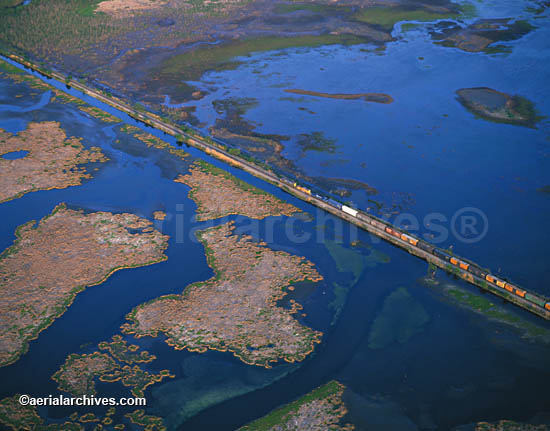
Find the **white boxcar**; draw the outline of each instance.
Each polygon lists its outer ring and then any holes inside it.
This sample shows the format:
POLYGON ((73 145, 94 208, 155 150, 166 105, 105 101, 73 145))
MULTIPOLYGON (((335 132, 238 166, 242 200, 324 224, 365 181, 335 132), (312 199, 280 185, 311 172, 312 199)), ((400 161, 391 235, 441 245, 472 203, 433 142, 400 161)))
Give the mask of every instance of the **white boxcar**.
POLYGON ((342 211, 346 213, 355 217, 356 217, 358 213, 357 210, 356 210, 345 205, 342 206, 342 211))

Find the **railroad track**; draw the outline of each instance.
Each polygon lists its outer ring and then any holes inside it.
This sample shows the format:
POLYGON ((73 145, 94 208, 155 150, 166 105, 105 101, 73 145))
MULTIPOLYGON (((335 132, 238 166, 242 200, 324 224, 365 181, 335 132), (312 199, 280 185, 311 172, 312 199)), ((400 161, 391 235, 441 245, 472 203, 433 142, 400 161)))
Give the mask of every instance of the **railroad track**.
POLYGON ((220 145, 212 144, 197 134, 188 132, 165 122, 150 113, 139 111, 125 103, 77 81, 69 80, 60 73, 43 71, 39 67, 16 55, 8 54, 7 58, 42 75, 70 86, 148 125, 175 137, 183 137, 186 143, 224 162, 241 169, 280 188, 287 192, 367 231, 450 273, 457 275, 466 281, 550 321, 550 299, 523 289, 507 280, 490 273, 491 272, 470 261, 452 254, 410 234, 394 226, 383 220, 359 210, 349 207, 329 198, 314 193, 306 187, 260 167, 240 157, 232 155, 220 145))

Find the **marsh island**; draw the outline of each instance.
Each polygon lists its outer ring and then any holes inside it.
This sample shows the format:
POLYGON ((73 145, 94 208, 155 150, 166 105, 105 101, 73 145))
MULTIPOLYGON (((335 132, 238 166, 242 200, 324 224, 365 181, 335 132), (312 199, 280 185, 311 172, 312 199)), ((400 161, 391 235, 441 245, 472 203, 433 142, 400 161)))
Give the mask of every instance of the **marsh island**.
POLYGON ((274 196, 263 191, 237 178, 223 170, 202 161, 197 161, 190 169, 190 173, 184 176, 180 175, 175 181, 192 187, 189 195, 198 205, 196 218, 200 221, 214 219, 233 214, 239 214, 251 218, 260 219, 270 216, 291 215, 299 210, 292 205, 284 202, 274 196))
POLYGON ((106 212, 85 213, 77 210, 68 209, 64 204, 60 204, 37 224, 34 220, 22 225, 16 231, 17 238, 14 244, 0 255, 0 363, 1 367, 16 361, 27 348, 29 341, 35 338, 58 317, 63 314, 76 295, 86 287, 101 283, 116 270, 153 264, 164 260, 168 237, 151 228, 151 222, 129 213, 117 214, 106 212))
POLYGON ((204 352, 208 349, 232 352, 245 363, 269 367, 270 362, 284 360, 291 362, 303 360, 320 340, 321 333, 299 323, 292 315, 300 308, 296 303, 290 310, 278 306, 277 301, 284 297, 291 284, 304 280, 319 281, 323 278, 310 262, 303 258, 267 248, 265 243, 254 243, 249 236, 236 236, 232 222, 197 233, 205 247, 209 264, 216 273, 211 279, 188 286, 181 295, 170 295, 157 298, 135 308, 127 318, 132 322, 123 326, 123 332, 134 334, 138 337, 149 335, 155 337, 161 332, 167 337, 166 342, 176 348, 204 352))
POLYGON ((0 169, 2 173, 0 177, 0 203, 17 198, 32 191, 52 189, 60 189, 81 184, 82 180, 92 176, 78 165, 93 162, 103 162, 107 160, 99 148, 85 149, 79 138, 68 138, 58 122, 29 123, 27 129, 14 136, 0 128, 0 169), (10 158, 9 154, 20 153, 18 158, 10 158))

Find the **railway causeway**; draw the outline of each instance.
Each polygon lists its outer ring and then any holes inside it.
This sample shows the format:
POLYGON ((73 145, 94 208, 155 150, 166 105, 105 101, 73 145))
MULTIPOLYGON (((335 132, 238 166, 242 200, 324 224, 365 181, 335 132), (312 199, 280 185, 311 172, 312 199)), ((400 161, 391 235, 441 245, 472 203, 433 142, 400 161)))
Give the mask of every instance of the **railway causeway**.
POLYGON ((72 80, 58 72, 45 70, 27 60, 12 54, 2 54, 8 59, 28 69, 35 71, 47 79, 54 79, 118 110, 125 113, 135 120, 157 129, 226 163, 239 168, 258 178, 264 180, 297 197, 361 228, 393 244, 449 273, 453 274, 476 286, 518 306, 540 317, 550 321, 550 299, 524 289, 501 277, 498 277, 474 263, 417 238, 381 219, 333 200, 314 193, 306 187, 274 173, 267 168, 229 153, 224 146, 211 139, 196 132, 182 129, 166 122, 153 113, 136 109, 117 97, 111 96, 78 81, 72 80))

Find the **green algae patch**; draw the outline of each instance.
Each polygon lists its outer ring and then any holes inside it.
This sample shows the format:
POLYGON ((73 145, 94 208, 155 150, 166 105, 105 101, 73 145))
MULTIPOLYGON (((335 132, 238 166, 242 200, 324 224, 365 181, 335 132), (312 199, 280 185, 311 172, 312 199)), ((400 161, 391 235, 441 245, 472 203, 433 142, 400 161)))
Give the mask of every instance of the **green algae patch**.
POLYGON ((386 298, 382 309, 374 321, 369 336, 368 346, 372 349, 382 349, 394 343, 404 344, 415 335, 421 332, 429 321, 430 317, 422 305, 418 301, 414 300, 406 288, 400 287, 386 298))
POLYGON ((342 417, 348 412, 342 400, 342 396, 345 389, 344 385, 338 382, 333 380, 290 403, 273 411, 267 415, 239 429, 239 431, 259 431, 299 429, 325 430, 342 431, 350 431, 354 429, 354 426, 350 424, 340 425, 342 417))
POLYGON ((524 336, 528 338, 545 340, 543 341, 550 342, 550 331, 543 327, 522 318, 518 315, 494 303, 486 297, 469 291, 449 283, 443 284, 438 280, 424 279, 423 282, 441 291, 454 303, 495 321, 509 325, 523 332, 524 336))
POLYGON ((393 7, 374 7, 363 10, 359 12, 355 15, 355 20, 377 26, 387 31, 391 31, 396 23, 403 21, 415 21, 428 22, 443 19, 449 19, 458 17, 461 13, 444 8, 440 10, 436 10, 425 8, 409 8, 401 6, 395 6, 393 7))

